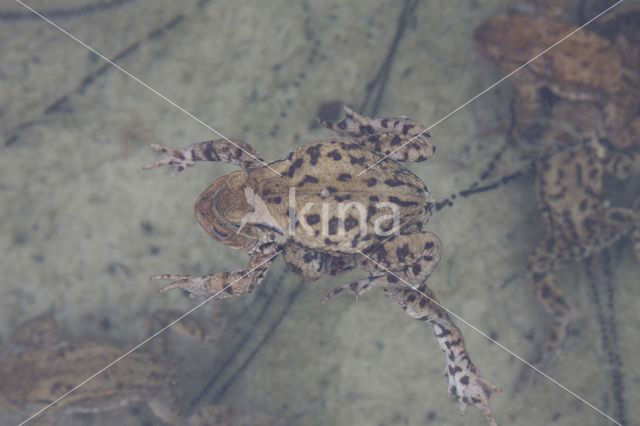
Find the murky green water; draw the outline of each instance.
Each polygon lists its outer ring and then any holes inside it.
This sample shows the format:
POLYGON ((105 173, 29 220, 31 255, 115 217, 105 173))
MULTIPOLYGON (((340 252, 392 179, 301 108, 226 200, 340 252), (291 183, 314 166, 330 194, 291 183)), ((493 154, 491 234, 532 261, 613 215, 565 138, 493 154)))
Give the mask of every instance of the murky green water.
MULTIPOLYGON (((10 336, 19 323, 49 310, 56 315, 65 341, 107 342, 127 350, 150 336, 152 313, 166 307, 183 313, 200 302, 177 291, 158 296, 159 283, 148 279, 157 273, 200 274, 245 268, 246 255, 215 243, 198 225, 192 213, 196 197, 217 177, 235 169, 225 164, 200 164, 172 180, 167 170, 142 171, 142 166, 158 159, 147 143, 181 146, 218 137, 211 130, 21 6, 10 2, 0 7, 2 59, 0 66, 2 154, 0 160, 0 340, 4 355, 17 351, 10 336)), ((337 285, 363 275, 357 272, 306 284, 277 260, 256 294, 207 304, 192 313, 208 337, 196 342, 173 336, 151 339, 141 350, 162 355, 178 378, 167 384, 174 396, 167 405, 185 419, 199 407, 217 405, 210 419, 225 424, 381 424, 482 425, 485 421, 473 406, 462 418, 457 403, 446 395, 443 356, 429 326, 411 319, 381 293, 370 292, 356 302, 345 293, 323 305, 324 295, 337 285)), ((300 144, 330 136, 311 124, 321 105, 340 100, 358 109, 392 45, 404 1, 327 2, 253 1, 111 1, 97 8, 80 1, 51 1, 27 3, 70 33, 224 136, 246 140, 267 160, 278 159, 300 144)), ((526 259, 545 233, 529 176, 498 189, 463 199, 433 215, 426 229, 439 235, 445 245, 442 263, 428 282, 446 308, 525 359, 532 359, 552 324, 523 275, 526 259)), ((640 415, 633 396, 639 393, 640 369, 635 359, 638 324, 638 265, 626 239, 592 261, 596 284, 590 285, 585 262, 562 269, 557 276, 573 309, 574 334, 546 373, 608 415, 623 411, 629 425, 640 415), (601 318, 614 318, 617 329, 625 393, 616 395, 601 334, 601 318), (611 273, 601 275, 608 255, 611 273)), ((473 48, 472 33, 477 25, 506 7, 505 1, 477 2, 421 2, 410 17, 389 70, 389 77, 378 107, 377 116, 408 116, 427 125, 435 123, 501 77, 473 48)), ((481 174, 503 142, 514 88, 507 81, 431 129, 438 153, 426 163, 409 165, 439 201, 468 187, 481 174)), ((612 423, 592 408, 546 378, 514 392, 523 363, 457 319, 473 360, 484 376, 505 389, 491 398, 491 406, 500 424, 600 425, 612 423)), ((99 400, 89 414, 51 408, 33 421, 42 424, 147 424, 160 422, 143 402, 102 411, 99 400)), ((37 403, 20 412, 0 405, 0 424, 18 424, 43 406, 37 403)), ((497 177, 515 170, 509 155, 495 167, 497 177)))

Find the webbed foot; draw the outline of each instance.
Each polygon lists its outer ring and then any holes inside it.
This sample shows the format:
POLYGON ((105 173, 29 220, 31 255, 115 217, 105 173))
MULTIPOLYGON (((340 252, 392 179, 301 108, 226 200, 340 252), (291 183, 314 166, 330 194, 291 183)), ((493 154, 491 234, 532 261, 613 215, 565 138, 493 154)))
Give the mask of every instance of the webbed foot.
POLYGON ((176 149, 153 143, 150 146, 150 147, 165 154, 163 158, 153 163, 147 165, 143 167, 144 170, 148 170, 154 168, 169 165, 173 166, 171 176, 176 177, 181 172, 188 167, 191 167, 195 165, 195 161, 191 157, 191 149, 176 149))

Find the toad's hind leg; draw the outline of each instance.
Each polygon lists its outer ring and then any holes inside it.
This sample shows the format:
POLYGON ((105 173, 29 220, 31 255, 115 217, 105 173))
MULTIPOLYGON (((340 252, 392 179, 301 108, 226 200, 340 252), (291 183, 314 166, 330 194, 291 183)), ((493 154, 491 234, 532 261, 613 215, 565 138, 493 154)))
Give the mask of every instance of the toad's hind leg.
POLYGON ((162 166, 169 165, 173 166, 172 176, 175 176, 188 167, 194 166, 196 161, 219 161, 240 166, 244 169, 248 169, 265 164, 265 161, 260 158, 255 150, 248 143, 237 140, 233 141, 231 140, 222 139, 202 142, 191 145, 185 148, 171 148, 157 144, 151 144, 152 148, 165 154, 165 156, 160 160, 144 167, 145 170, 162 166))
POLYGON ((493 426, 497 426, 497 423, 488 404, 488 400, 493 392, 500 392, 501 389, 482 377, 470 358, 460 329, 453 324, 447 312, 441 305, 434 292, 424 284, 414 289, 394 286, 384 289, 386 295, 401 305, 407 314, 416 319, 429 322, 433 328, 437 339, 443 351, 447 354, 444 374, 448 381, 448 393, 457 397, 462 412, 464 413, 467 405, 475 405, 482 413, 489 424, 493 426))
POLYGON ((436 296, 424 283, 436 268, 440 258, 441 243, 437 235, 427 232, 420 232, 404 235, 395 236, 386 241, 382 246, 361 254, 357 261, 357 267, 373 272, 374 276, 340 286, 334 290, 329 297, 347 288, 359 294, 373 287, 382 288, 387 296, 401 305, 407 314, 416 319, 429 322, 432 326, 441 348, 447 353, 445 375, 448 380, 448 392, 458 398, 463 413, 467 404, 476 405, 491 425, 497 425, 488 405, 488 400, 492 392, 501 390, 482 377, 468 356, 461 332, 452 322, 447 313, 441 306, 436 296))
MULTIPOLYGON (((622 208, 609 208, 602 217, 600 222, 590 228, 589 240, 581 241, 581 245, 573 245, 565 243, 558 235, 552 234, 546 237, 537 247, 527 261, 527 276, 529 281, 534 287, 538 298, 553 318, 553 325, 549 336, 536 360, 535 364, 544 367, 554 358, 562 347, 569 335, 570 323, 570 309, 553 273, 560 265, 580 261, 604 249, 628 234, 632 235, 636 254, 640 259, 640 214, 636 206, 634 209, 622 208)), ((526 370, 527 374, 531 374, 531 370, 526 370)))
POLYGON ((367 250, 356 258, 356 268, 372 271, 372 276, 338 286, 328 294, 327 298, 333 297, 346 289, 352 290, 358 299, 365 291, 378 287, 387 287, 390 283, 398 283, 398 274, 402 274, 403 279, 414 285, 418 285, 424 282, 435 270, 439 262, 442 244, 437 235, 426 231, 422 232, 390 237, 382 246, 367 250), (395 272, 385 274, 386 270, 395 272))
POLYGON ((242 294, 247 294, 253 292, 266 275, 268 269, 279 253, 264 254, 260 253, 251 255, 247 269, 229 272, 225 272, 200 276, 190 276, 166 274, 151 277, 155 280, 169 280, 173 282, 160 290, 160 294, 178 287, 185 290, 194 296, 215 296, 216 300, 242 294))
POLYGON ((345 107, 346 118, 338 123, 332 123, 320 120, 323 126, 340 134, 346 134, 357 138, 360 143, 367 148, 385 155, 392 160, 414 162, 425 161, 435 153, 435 145, 423 125, 408 118, 371 118, 361 116, 349 108, 345 107))
MULTIPOLYGON (((543 241, 527 264, 527 274, 529 281, 533 284, 539 301, 544 305, 546 309, 553 317, 553 324, 549 336, 543 346, 542 351, 538 356, 534 364, 544 367, 552 360, 566 341, 569 334, 570 318, 570 310, 565 300, 564 294, 560 289, 550 267, 545 267, 545 262, 540 260, 539 252, 546 250, 547 245, 543 241)), ((532 370, 527 369, 527 375, 531 374, 532 370)))

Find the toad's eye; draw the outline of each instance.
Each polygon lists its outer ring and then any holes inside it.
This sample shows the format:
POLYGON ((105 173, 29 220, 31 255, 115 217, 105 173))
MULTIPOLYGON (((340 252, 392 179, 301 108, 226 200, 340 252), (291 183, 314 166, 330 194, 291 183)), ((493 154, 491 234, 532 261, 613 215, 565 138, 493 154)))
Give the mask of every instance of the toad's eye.
POLYGON ((212 234, 217 238, 222 239, 220 240, 228 239, 230 236, 231 235, 227 234, 220 232, 213 224, 211 227, 212 231, 212 234))

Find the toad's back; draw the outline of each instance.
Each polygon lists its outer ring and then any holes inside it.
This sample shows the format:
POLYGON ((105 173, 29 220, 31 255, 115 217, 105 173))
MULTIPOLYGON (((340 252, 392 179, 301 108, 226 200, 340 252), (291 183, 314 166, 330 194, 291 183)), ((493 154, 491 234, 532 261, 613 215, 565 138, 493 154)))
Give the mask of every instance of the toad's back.
POLYGON ((283 229, 289 229, 289 202, 297 217, 293 239, 304 246, 330 252, 352 252, 365 249, 384 237, 379 230, 387 235, 394 224, 391 216, 396 210, 398 214, 398 224, 401 230, 420 228, 427 220, 431 210, 432 200, 426 186, 419 178, 396 162, 387 158, 359 176, 366 168, 382 159, 384 155, 364 148, 353 140, 338 139, 307 144, 294 150, 287 158, 271 164, 282 171, 283 177, 265 179, 268 169, 252 177, 254 188, 266 203, 271 213, 283 229), (339 221, 342 210, 344 222, 339 221))

